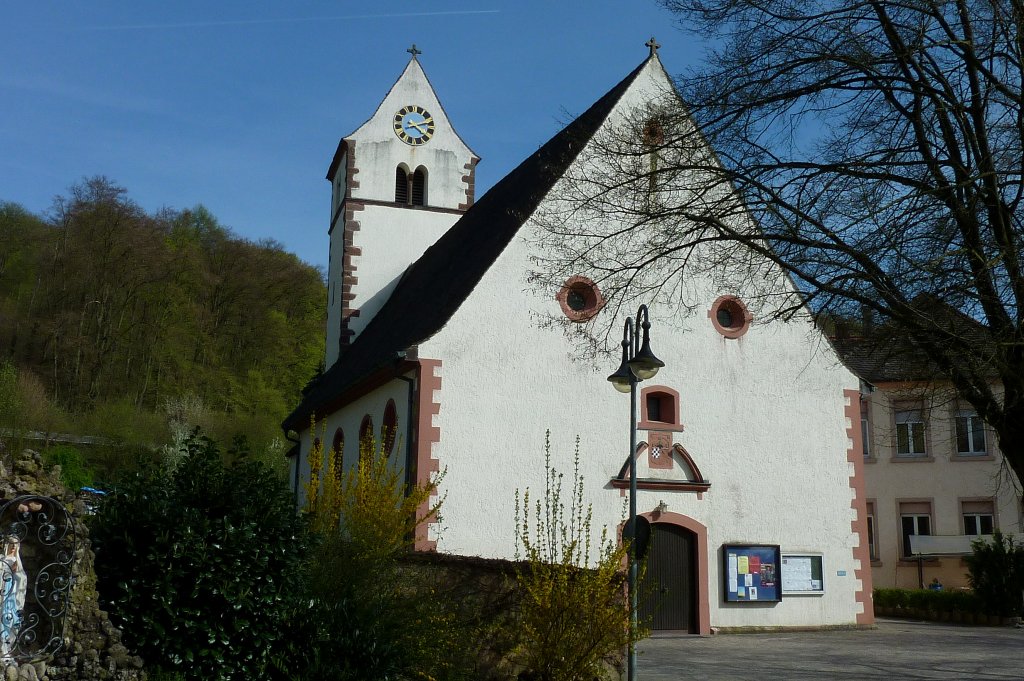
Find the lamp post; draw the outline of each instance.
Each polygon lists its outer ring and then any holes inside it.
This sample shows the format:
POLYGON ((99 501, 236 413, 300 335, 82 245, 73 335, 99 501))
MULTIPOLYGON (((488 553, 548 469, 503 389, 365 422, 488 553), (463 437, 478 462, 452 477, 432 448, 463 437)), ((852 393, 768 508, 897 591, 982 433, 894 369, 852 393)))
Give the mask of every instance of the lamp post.
MULTIPOLYGON (((654 355, 650 348, 649 333, 650 325, 647 305, 639 305, 635 321, 628 316, 624 324, 622 347, 622 361, 617 371, 607 378, 619 392, 631 394, 630 424, 629 477, 630 481, 628 525, 636 536, 637 497, 636 478, 637 412, 637 383, 655 376, 664 363, 654 355)), ((637 629, 638 610, 637 577, 638 564, 637 543, 634 539, 630 544, 627 588, 630 605, 630 638, 627 665, 627 681, 636 681, 636 652, 633 638, 637 629)))

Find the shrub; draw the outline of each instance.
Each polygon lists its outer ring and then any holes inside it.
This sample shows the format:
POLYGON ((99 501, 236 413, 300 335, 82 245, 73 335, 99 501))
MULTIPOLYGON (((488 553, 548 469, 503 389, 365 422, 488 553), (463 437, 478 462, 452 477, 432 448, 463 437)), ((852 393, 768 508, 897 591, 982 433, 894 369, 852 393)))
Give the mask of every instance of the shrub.
POLYGON ((907 592, 907 607, 920 610, 930 610, 929 605, 933 602, 931 596, 933 592, 926 589, 914 589, 907 592))
POLYGON ((898 607, 897 602, 897 589, 881 588, 875 588, 873 595, 873 602, 876 607, 885 608, 894 608, 898 607))
POLYGON ((57 445, 46 449, 43 453, 43 460, 46 465, 51 466, 57 465, 61 466, 61 479, 65 486, 74 492, 84 487, 93 485, 94 477, 92 469, 86 465, 85 458, 81 451, 71 445, 57 445))
POLYGON ((878 607, 887 607, 897 609, 916 609, 934 612, 959 612, 968 613, 981 612, 980 602, 976 595, 968 591, 953 590, 949 591, 937 591, 926 589, 919 589, 879 588, 874 590, 874 604, 878 607))
POLYGON ((296 515, 291 495, 277 476, 258 464, 245 463, 225 468, 215 442, 194 435, 185 445, 185 454, 175 470, 151 467, 127 479, 107 497, 95 519, 93 534, 100 599, 124 633, 125 643, 167 674, 179 673, 186 679, 262 679, 294 600, 302 596, 302 561, 308 549, 303 520, 296 515))
POLYGON ((1006 617, 1024 615, 1024 544, 1014 541, 1013 537, 996 530, 988 542, 984 538, 972 542, 973 554, 967 557, 969 583, 980 600, 985 612, 1006 617))
POLYGON ((631 630, 629 609, 624 596, 622 567, 626 564, 628 543, 613 543, 604 527, 598 544, 593 546, 592 507, 584 504, 583 480, 579 472, 579 443, 577 438, 572 484, 568 499, 563 496, 563 476, 552 467, 550 459, 550 436, 545 437, 545 496, 531 509, 529 489, 524 492, 520 506, 518 489, 516 495, 517 555, 521 549, 527 565, 517 576, 521 591, 518 656, 528 675, 540 681, 589 681, 607 678, 607 663, 617 662, 630 641, 639 639, 641 632, 631 630))
POLYGON ((319 540, 309 565, 310 609, 297 613, 302 620, 296 629, 303 640, 293 640, 289 654, 277 664, 281 671, 304 666, 304 674, 293 677, 319 680, 462 679, 469 664, 460 663, 460 656, 472 654, 471 638, 458 630, 450 606, 437 597, 432 585, 417 578, 420 573, 403 568, 400 559, 413 549, 416 530, 439 510, 440 503, 429 505, 438 481, 406 488, 403 472, 370 437, 361 443, 358 461, 346 470, 336 468, 337 457, 325 456, 321 446, 312 447, 308 459, 312 476, 306 487, 307 503, 306 512, 319 540), (426 514, 417 513, 424 504, 430 508, 426 514))

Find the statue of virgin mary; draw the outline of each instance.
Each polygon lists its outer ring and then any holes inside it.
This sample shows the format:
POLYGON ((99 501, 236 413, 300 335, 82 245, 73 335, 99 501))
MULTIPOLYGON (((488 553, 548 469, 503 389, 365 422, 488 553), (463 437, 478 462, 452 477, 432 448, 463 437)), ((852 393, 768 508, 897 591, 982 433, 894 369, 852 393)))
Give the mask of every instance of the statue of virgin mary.
POLYGON ((6 661, 11 659, 17 646, 17 640, 24 610, 28 579, 20 555, 20 540, 13 536, 8 536, 5 541, 3 554, 0 558, 0 660, 6 661))

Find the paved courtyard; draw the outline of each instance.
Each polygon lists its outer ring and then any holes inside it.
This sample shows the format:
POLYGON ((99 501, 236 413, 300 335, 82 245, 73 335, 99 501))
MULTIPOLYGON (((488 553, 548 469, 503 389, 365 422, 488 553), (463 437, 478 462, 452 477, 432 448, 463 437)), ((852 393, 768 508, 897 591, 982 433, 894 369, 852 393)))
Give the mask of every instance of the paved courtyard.
POLYGON ((1024 680, 1024 630, 1012 627, 973 627, 882 618, 874 630, 725 635, 708 637, 656 636, 639 645, 638 681, 729 680, 785 681, 860 680, 1024 680))

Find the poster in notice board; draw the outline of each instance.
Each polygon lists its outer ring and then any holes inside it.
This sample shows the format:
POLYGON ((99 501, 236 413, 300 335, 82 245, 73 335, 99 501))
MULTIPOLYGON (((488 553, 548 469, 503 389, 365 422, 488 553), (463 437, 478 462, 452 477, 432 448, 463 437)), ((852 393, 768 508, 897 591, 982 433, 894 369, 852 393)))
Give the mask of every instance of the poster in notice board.
POLYGON ((782 600, 782 592, 780 578, 780 547, 776 545, 723 545, 725 598, 726 602, 777 602, 782 600))

